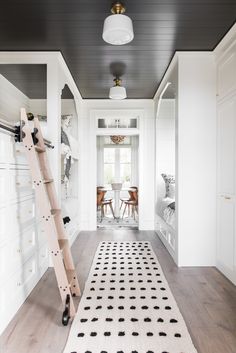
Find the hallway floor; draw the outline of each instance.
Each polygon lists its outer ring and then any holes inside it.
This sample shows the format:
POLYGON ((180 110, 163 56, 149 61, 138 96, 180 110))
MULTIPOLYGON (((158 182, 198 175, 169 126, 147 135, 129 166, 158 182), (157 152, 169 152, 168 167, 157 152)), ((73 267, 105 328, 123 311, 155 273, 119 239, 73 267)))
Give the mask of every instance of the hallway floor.
MULTIPOLYGON (((215 268, 184 268, 178 269, 157 236, 154 231, 122 230, 99 230, 92 232, 81 232, 73 247, 73 252, 82 291, 98 244, 102 240, 146 240, 150 241, 157 256, 177 302, 186 322, 194 344, 199 353, 236 353, 236 288, 222 275, 215 268)), ((5 353, 62 353, 71 326, 64 327, 60 325, 61 320, 62 308, 53 270, 49 269, 35 288, 1 337, 1 351, 5 353)))
POLYGON ((97 228, 101 228, 118 230, 123 228, 130 229, 138 229, 138 215, 135 211, 135 219, 130 213, 126 212, 123 217, 123 208, 120 213, 120 217, 115 219, 114 218, 110 210, 106 210, 105 217, 101 218, 101 214, 100 209, 97 213, 97 228))

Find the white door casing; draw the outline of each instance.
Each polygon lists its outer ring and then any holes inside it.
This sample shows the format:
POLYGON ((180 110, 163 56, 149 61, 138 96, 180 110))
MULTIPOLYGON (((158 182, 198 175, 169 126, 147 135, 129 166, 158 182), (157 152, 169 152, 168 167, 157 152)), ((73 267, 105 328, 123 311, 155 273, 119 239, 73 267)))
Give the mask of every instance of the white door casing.
POLYGON ((235 224, 236 220, 235 213, 235 201, 236 151, 236 95, 225 100, 218 105, 218 155, 217 186, 217 267, 236 285, 236 245, 235 224))

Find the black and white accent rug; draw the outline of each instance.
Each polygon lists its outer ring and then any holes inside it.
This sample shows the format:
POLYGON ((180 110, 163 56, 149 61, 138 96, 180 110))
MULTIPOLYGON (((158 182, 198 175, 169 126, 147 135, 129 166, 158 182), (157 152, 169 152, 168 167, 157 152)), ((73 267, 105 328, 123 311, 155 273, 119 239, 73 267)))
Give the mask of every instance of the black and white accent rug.
POLYGON ((125 242, 105 241, 100 243, 95 256, 78 310, 73 322, 64 353, 198 353, 195 349, 183 318, 180 312, 157 259, 149 242, 143 241, 129 241, 125 242))

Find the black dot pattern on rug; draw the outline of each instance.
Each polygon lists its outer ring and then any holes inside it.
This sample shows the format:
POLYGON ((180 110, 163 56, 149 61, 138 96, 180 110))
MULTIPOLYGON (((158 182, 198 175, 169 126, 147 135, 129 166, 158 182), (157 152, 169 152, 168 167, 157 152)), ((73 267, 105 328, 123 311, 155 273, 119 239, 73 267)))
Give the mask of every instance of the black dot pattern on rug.
POLYGON ((87 322, 88 319, 80 319, 81 324, 82 323, 87 322))
POLYGON ((118 334, 118 336, 125 336, 125 332, 124 331, 120 331, 118 334))
POLYGON ((66 351, 73 353, 107 353, 111 352, 118 353, 166 353, 195 352, 192 346, 185 345, 185 335, 181 329, 180 324, 182 325, 181 315, 175 310, 176 306, 161 268, 148 242, 144 241, 129 242, 125 241, 103 241, 100 245, 95 257, 78 311, 79 319, 77 323, 78 327, 76 333, 77 344, 66 351), (141 352, 139 347, 144 347, 146 343, 146 350, 141 352), (176 346, 176 352, 172 348, 176 346))
POLYGON ((147 332, 147 336, 150 336, 148 337, 153 336, 153 333, 151 332, 147 332))
POLYGON ((157 322, 159 322, 163 323, 165 321, 161 318, 159 318, 158 317, 157 322))
POLYGON ((144 322, 150 322, 153 321, 149 318, 144 318, 144 322))
POLYGON ((159 336, 166 336, 166 333, 164 332, 159 332, 159 336))
POLYGON ((137 332, 132 332, 132 336, 139 336, 139 333, 137 332))
POLYGON ((179 322, 175 319, 170 319, 170 323, 176 323, 179 322))
POLYGON ((104 336, 110 336, 111 334, 111 332, 106 331, 105 333, 104 331, 104 336))

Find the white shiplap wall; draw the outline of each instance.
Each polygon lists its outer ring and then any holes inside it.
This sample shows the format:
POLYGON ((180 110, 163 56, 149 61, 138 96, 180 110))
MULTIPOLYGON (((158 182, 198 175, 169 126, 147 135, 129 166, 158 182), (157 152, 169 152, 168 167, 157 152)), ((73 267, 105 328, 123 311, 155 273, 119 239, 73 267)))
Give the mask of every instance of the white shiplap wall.
MULTIPOLYGON (((0 190, 1 194, 0 203, 0 278, 1 282, 0 293, 0 334, 15 314, 48 267, 48 254, 44 236, 36 212, 34 194, 31 185, 31 180, 27 162, 20 143, 15 143, 13 136, 1 130, 0 133, 0 190)), ((2 119, 13 122, 19 121, 19 116, 20 108, 23 107, 29 111, 30 102, 28 98, 8 81, 4 77, 0 76, 0 115, 2 119)))

